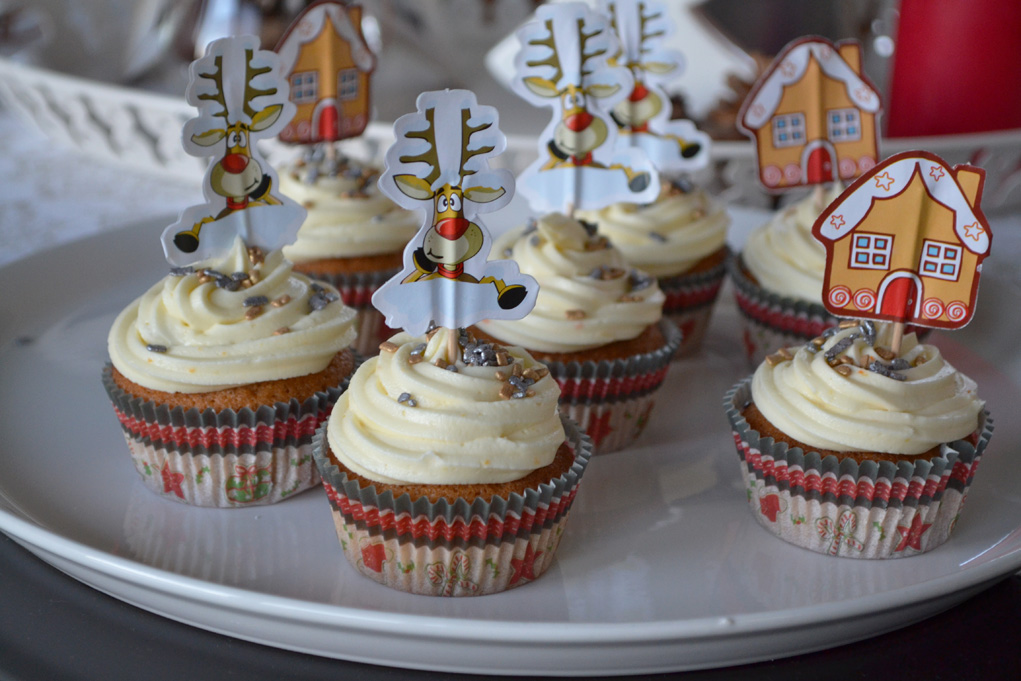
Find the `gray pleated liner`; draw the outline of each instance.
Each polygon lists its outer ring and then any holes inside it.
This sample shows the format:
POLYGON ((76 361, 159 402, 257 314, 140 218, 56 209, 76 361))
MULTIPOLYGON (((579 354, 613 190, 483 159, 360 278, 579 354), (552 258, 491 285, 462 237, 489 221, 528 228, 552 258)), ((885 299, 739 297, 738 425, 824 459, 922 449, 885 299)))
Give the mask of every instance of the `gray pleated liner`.
POLYGON ((524 493, 501 497, 431 501, 425 496, 414 500, 406 493, 395 499, 391 490, 379 494, 374 486, 362 487, 331 463, 325 447, 326 425, 320 428, 313 441, 313 455, 324 482, 341 546, 349 562, 362 574, 391 588, 424 595, 457 596, 483 595, 506 590, 537 579, 551 564, 565 526, 578 486, 592 453, 592 442, 568 419, 562 416, 567 438, 576 458, 567 473, 524 493))
POLYGON ((659 278, 657 283, 666 296, 662 315, 672 321, 682 331, 683 339, 674 359, 690 356, 700 348, 711 317, 712 311, 727 271, 727 263, 734 256, 725 245, 726 256, 720 264, 709 270, 692 274, 683 274, 659 278))
POLYGON ((673 358, 682 342, 682 334, 674 323, 664 318, 658 323, 666 343, 654 351, 614 360, 575 362, 550 362, 545 364, 561 389, 560 410, 579 425, 593 440, 595 453, 603 454, 620 450, 634 442, 644 429, 654 405, 654 394, 663 383, 673 358))
POLYGON ((975 444, 963 439, 942 445, 939 456, 911 461, 865 461, 860 464, 853 459, 804 451, 759 435, 740 414, 751 400, 751 377, 744 379, 725 394, 724 407, 731 424, 753 517, 766 529, 786 541, 820 553, 853 558, 897 558, 925 552, 945 542, 956 523, 974 475, 991 436, 994 423, 987 410, 981 414, 975 444))
POLYGON ((328 417, 335 402, 347 387, 347 379, 339 386, 317 393, 302 402, 295 399, 253 409, 225 410, 172 407, 132 396, 117 386, 112 377, 112 366, 108 363, 102 371, 102 381, 119 420, 137 470, 146 486, 163 498, 191 505, 224 508, 275 503, 315 486, 320 480, 312 459, 312 440, 316 430, 328 417))

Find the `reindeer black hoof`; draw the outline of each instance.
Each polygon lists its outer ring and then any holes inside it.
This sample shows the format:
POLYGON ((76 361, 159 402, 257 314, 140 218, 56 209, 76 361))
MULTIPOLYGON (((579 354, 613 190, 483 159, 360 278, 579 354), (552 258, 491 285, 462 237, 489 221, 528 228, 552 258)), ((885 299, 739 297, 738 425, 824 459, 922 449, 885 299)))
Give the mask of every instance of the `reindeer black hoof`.
POLYGON ((649 173, 643 172, 632 177, 628 184, 630 190, 634 192, 640 192, 644 190, 649 186, 651 178, 649 173))
POLYGON ((174 240, 174 244, 176 248, 185 253, 191 253, 197 250, 199 243, 198 238, 190 231, 176 233, 174 240))
POLYGON ((681 156, 686 159, 691 158, 696 155, 701 151, 701 145, 697 143, 693 143, 686 146, 682 147, 681 152, 681 156))
POLYGON ((498 304, 501 309, 512 309, 518 306, 524 300, 527 295, 527 291, 524 286, 518 285, 511 285, 504 288, 498 295, 498 304))
POLYGON ((429 273, 435 271, 437 268, 437 263, 428 259, 423 248, 419 248, 414 251, 413 258, 416 268, 424 272, 429 273))

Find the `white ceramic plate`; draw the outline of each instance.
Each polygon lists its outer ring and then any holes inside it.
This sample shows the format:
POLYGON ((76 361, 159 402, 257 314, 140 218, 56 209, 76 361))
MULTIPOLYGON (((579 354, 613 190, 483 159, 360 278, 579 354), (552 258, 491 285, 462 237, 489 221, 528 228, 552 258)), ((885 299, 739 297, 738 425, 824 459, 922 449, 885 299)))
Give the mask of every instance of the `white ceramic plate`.
POLYGON ((672 368, 648 429, 636 447, 592 461, 552 570, 532 585, 479 599, 445 600, 393 592, 357 575, 341 554, 324 494, 318 489, 272 507, 224 510, 190 508, 166 501, 146 490, 137 477, 99 379, 107 332, 115 313, 167 271, 157 241, 165 221, 135 225, 46 252, 0 269, 0 529, 67 574, 137 606, 195 626, 281 648, 385 665, 436 670, 517 674, 604 674, 654 672, 736 664, 812 651, 879 634, 947 609, 1021 566, 1021 471, 1012 459, 1021 427, 1014 415, 1021 393, 1009 376, 1018 374, 1015 344, 1021 321, 999 311, 1017 311, 1020 297, 1010 274, 987 270, 977 319, 964 333, 934 336, 952 362, 978 380, 998 425, 956 532, 947 544, 926 555, 880 562, 828 558, 787 545, 759 528, 746 508, 745 493, 721 402, 724 391, 748 371, 741 356, 736 311, 726 290, 703 354, 672 368))

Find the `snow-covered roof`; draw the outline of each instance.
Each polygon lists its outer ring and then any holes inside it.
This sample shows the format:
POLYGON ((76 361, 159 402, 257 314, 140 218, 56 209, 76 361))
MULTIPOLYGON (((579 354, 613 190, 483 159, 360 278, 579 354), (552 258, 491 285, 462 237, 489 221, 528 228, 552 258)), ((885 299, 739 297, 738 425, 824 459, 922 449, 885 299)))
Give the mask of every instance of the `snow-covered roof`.
POLYGON ((903 192, 916 174, 921 178, 930 197, 953 212, 955 233, 962 244, 973 253, 983 255, 989 251, 991 238, 984 216, 977 215, 956 180, 954 172, 936 156, 922 152, 905 152, 886 160, 867 175, 856 182, 857 188, 845 193, 830 205, 820 217, 819 231, 821 236, 833 241, 844 237, 860 224, 868 213, 874 200, 891 198, 903 192))
POLYGON ((353 25, 347 12, 342 5, 330 2, 323 2, 309 7, 296 19, 277 50, 281 58, 283 71, 288 74, 293 70, 302 46, 314 41, 326 26, 326 18, 329 18, 337 34, 349 44, 355 65, 360 71, 369 72, 375 67, 373 55, 363 40, 360 31, 353 25))
POLYGON ((845 61, 834 44, 822 38, 806 38, 792 44, 779 54, 751 94, 742 114, 741 123, 746 129, 753 131, 763 127, 770 119, 779 105, 786 87, 799 81, 804 75, 810 61, 813 57, 826 76, 844 83, 848 97, 862 111, 874 114, 879 111, 881 102, 878 92, 845 61))

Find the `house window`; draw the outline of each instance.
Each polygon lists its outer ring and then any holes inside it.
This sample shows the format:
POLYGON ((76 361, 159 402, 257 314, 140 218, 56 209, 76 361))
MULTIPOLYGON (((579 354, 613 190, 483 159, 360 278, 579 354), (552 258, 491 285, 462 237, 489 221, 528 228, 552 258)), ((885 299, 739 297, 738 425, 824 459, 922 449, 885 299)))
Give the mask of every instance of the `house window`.
POLYGON ((953 281, 958 280, 961 267, 962 249, 959 245, 940 242, 932 240, 923 240, 922 253, 919 265, 920 275, 953 281))
POLYGON ((782 147, 799 146, 805 144, 805 117, 801 112, 774 116, 772 120, 773 143, 774 147, 782 147))
POLYGON ((893 238, 892 236, 883 234, 874 234, 855 232, 852 238, 850 262, 849 267, 853 269, 876 269, 885 270, 889 269, 893 238))
POLYGON ((318 92, 318 73, 315 71, 293 73, 290 78, 290 99, 297 104, 312 103, 316 101, 318 92))
POLYGON ((349 100, 357 98, 359 91, 359 72, 354 68, 349 68, 338 71, 338 99, 343 100, 349 100))
POLYGON ((834 143, 857 141, 861 139, 860 110, 853 108, 846 109, 832 109, 827 112, 827 131, 828 139, 834 143))

